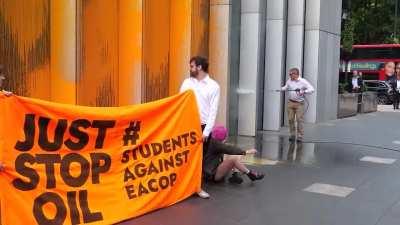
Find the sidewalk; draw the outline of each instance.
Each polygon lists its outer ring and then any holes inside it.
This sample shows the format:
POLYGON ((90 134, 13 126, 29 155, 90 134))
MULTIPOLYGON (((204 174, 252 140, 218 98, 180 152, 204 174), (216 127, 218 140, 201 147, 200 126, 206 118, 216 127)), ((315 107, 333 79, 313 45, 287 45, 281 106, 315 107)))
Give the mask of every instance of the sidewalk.
POLYGON ((241 147, 256 147, 261 153, 256 157, 246 157, 245 162, 268 174, 262 181, 251 183, 246 177, 242 185, 233 185, 228 183, 207 185, 206 190, 213 196, 208 201, 194 197, 172 206, 123 223, 123 225, 176 225, 180 224, 207 225, 394 225, 400 224, 400 115, 396 112, 377 112, 318 124, 306 124, 305 142, 301 144, 288 142, 287 129, 283 128, 281 132, 259 132, 256 138, 236 137, 230 140, 241 147))

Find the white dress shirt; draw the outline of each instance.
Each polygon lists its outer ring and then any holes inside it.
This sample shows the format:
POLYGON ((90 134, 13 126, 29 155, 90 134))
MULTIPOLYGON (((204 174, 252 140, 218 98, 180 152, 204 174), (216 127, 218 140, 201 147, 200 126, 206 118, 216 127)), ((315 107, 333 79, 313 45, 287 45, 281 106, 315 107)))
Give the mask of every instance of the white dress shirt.
POLYGON ((353 89, 358 88, 360 88, 358 84, 358 77, 353 77, 352 79, 352 83, 353 89))
POLYGON ((284 91, 288 90, 288 94, 289 100, 290 100, 298 102, 304 102, 304 93, 309 94, 314 92, 314 88, 313 87, 306 79, 300 77, 296 80, 290 80, 292 79, 287 80, 286 84, 280 89, 284 91), (298 89, 302 90, 299 92, 293 91, 297 89, 298 89))
POLYGON ((199 81, 198 79, 192 77, 185 79, 180 88, 180 93, 190 89, 194 91, 198 106, 202 125, 205 124, 206 126, 203 131, 203 135, 208 137, 212 130, 214 126, 217 114, 220 94, 220 88, 217 82, 212 79, 207 75, 205 78, 199 81))

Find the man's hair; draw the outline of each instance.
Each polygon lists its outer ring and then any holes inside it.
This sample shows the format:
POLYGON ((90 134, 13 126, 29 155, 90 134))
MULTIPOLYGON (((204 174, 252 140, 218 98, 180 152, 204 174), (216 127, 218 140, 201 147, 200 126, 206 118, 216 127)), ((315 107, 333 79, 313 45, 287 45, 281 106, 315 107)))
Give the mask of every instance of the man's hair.
POLYGON ((388 61, 390 62, 386 62, 384 63, 384 67, 385 67, 390 64, 393 64, 395 67, 395 65, 394 61, 388 61))
POLYGON ((298 74, 299 75, 300 73, 299 69, 295 67, 293 68, 292 68, 288 71, 292 72, 290 71, 295 71, 297 75, 298 74))
POLYGON ((202 70, 207 73, 208 72, 208 68, 209 64, 207 59, 205 57, 199 56, 195 56, 190 59, 190 63, 194 62, 196 66, 201 66, 202 70))

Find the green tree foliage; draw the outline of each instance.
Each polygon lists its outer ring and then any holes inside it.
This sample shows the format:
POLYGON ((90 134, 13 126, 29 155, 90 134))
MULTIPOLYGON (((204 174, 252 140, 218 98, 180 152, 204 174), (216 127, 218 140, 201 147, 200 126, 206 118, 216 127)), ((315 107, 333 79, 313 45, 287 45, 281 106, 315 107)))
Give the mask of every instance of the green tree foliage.
POLYGON ((344 29, 342 32, 342 42, 343 50, 347 52, 351 52, 352 50, 352 46, 354 42, 354 20, 351 18, 347 18, 344 25, 344 29))
MULTIPOLYGON (((345 0, 350 2, 350 8, 349 12, 352 22, 354 22, 354 44, 368 44, 391 43, 396 43, 398 42, 400 27, 400 21, 397 17, 397 33, 396 38, 394 35, 395 19, 395 12, 396 0, 345 0)), ((352 29, 346 30, 346 24, 342 33, 342 39, 344 44, 350 30, 352 29)), ((400 15, 400 10, 398 10, 398 18, 400 15)))

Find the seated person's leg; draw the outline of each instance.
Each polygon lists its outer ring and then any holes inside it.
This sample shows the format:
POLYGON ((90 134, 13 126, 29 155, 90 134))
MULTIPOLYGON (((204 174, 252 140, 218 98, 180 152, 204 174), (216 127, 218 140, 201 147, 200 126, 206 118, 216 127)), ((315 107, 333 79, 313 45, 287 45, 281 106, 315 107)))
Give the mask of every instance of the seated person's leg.
MULTIPOLYGON (((230 155, 224 158, 226 159, 218 166, 215 176, 214 174, 214 179, 215 181, 219 181, 224 178, 224 176, 228 173, 234 168, 238 169, 240 172, 244 173, 253 181, 262 179, 264 176, 264 174, 254 171, 248 169, 244 164, 240 162, 241 156, 237 155, 230 155)), ((237 183, 242 183, 238 181, 237 183)))
POLYGON ((229 173, 234 167, 234 163, 235 163, 233 158, 226 158, 225 160, 221 162, 221 163, 217 168, 216 172, 214 176, 214 180, 217 181, 219 181, 225 177, 225 175, 229 173))

